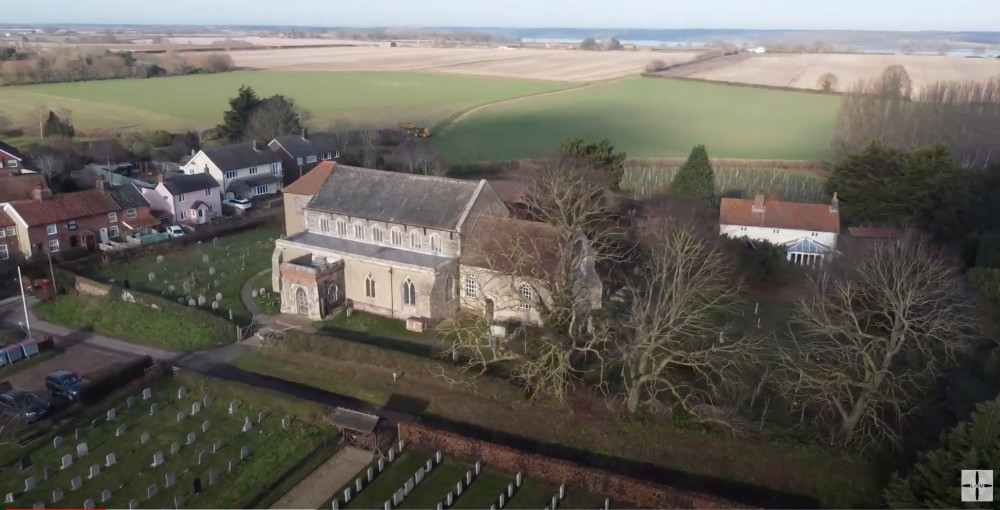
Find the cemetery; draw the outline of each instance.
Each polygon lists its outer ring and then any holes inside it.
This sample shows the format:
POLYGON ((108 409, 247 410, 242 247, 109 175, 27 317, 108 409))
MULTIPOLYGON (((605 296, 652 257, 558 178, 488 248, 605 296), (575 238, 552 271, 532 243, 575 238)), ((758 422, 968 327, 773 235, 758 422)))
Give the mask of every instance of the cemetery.
POLYGON ((122 253, 129 259, 115 261, 89 260, 70 267, 78 274, 103 282, 166 298, 183 305, 197 307, 229 319, 229 310, 232 310, 233 320, 244 325, 250 321, 249 313, 239 300, 240 288, 252 275, 270 266, 274 239, 281 235, 281 227, 265 225, 240 233, 212 239, 181 247, 175 244, 158 245, 147 250, 122 253))
POLYGON ((472 462, 418 446, 399 441, 382 457, 373 462, 346 485, 338 490, 326 507, 332 510, 349 509, 456 509, 533 509, 548 508, 599 509, 610 508, 611 498, 561 486, 555 486, 532 480, 520 473, 506 473, 487 466, 481 461, 472 462))
POLYGON ((118 393, 79 412, 75 417, 25 446, 16 462, 0 468, 0 490, 7 508, 243 508, 274 496, 268 492, 287 489, 288 475, 296 473, 305 460, 320 454, 332 454, 337 434, 334 428, 317 424, 313 420, 266 407, 249 392, 233 391, 232 387, 197 377, 163 377, 148 384, 130 385, 118 393))

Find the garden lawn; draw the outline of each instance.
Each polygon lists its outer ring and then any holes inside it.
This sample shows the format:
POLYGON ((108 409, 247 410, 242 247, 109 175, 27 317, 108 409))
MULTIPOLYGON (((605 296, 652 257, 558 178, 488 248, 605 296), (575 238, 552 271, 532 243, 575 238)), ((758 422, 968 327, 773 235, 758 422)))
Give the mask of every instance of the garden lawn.
POLYGON ((64 427, 21 449, 20 455, 30 455, 34 465, 24 472, 9 466, 6 472, 17 476, 5 476, 0 484, 0 493, 14 492, 15 502, 7 506, 25 507, 42 501, 51 507, 52 490, 61 488, 67 497, 55 506, 82 507, 84 499, 93 499, 101 508, 128 508, 130 499, 138 499, 142 508, 173 508, 173 496, 184 495, 186 508, 245 508, 267 499, 274 486, 316 452, 328 455, 337 434, 333 428, 313 422, 314 408, 291 420, 288 429, 281 428, 281 417, 299 406, 264 407, 274 401, 274 397, 254 389, 191 377, 162 378, 152 384, 154 399, 142 401, 140 387, 132 386, 98 404, 80 409, 64 427), (190 413, 192 404, 208 394, 215 400, 195 415, 176 418, 179 412, 190 413), (249 447, 250 458, 235 463, 233 471, 228 470, 229 461, 239 459, 243 446, 249 447), (227 411, 228 402, 239 397, 240 410, 231 416, 227 411), (67 453, 73 457, 72 467, 59 470, 61 457, 67 453), (25 494, 24 478, 35 477, 38 487, 25 494), (165 464, 151 467, 154 452, 163 452, 165 464), (254 430, 244 433, 239 431, 244 419, 250 417, 254 430), (200 495, 193 494, 192 481, 201 478, 203 491, 200 495), (100 466, 101 474, 93 479, 88 478, 89 468, 95 464, 100 466), (81 477, 83 487, 77 491, 70 490, 71 479, 81 477), (90 452, 78 458, 76 445, 85 442, 90 452), (56 468, 54 477, 46 480, 42 472, 47 465, 56 468), (176 485, 164 486, 167 472, 176 475, 176 485), (53 448, 54 433, 66 440, 64 446, 53 448), (106 411, 113 408, 118 412, 113 421, 104 421, 106 411), (114 452, 118 461, 111 467, 106 466, 106 456, 114 452), (100 503, 101 490, 111 490, 111 500, 100 503), (149 414, 150 402, 157 402, 161 409, 154 415, 149 414), (209 471, 215 471, 220 477, 214 485, 209 484, 209 471), (190 392, 181 399, 176 389, 185 384, 190 392), (188 446, 185 439, 190 431, 196 434, 195 442, 188 446), (156 485, 157 495, 147 499, 147 488, 156 485), (212 444, 220 440, 222 447, 217 453, 211 453, 212 444), (128 408, 126 396, 135 396, 135 406, 128 408), (151 439, 144 445, 139 437, 146 431, 151 439), (176 454, 170 454, 172 442, 181 446, 176 454), (263 422, 256 423, 260 411, 267 412, 263 422), (116 429, 124 425, 124 434, 116 438, 116 429), (205 463, 197 463, 200 452, 205 452, 205 463), (208 421, 210 428, 203 434, 202 423, 208 421), (78 441, 73 436, 77 428, 82 434, 78 441))
MULTIPOLYGON (((460 461, 445 457, 439 465, 434 467, 431 473, 425 476, 423 481, 403 502, 399 508, 423 509, 435 508, 438 503, 443 502, 447 493, 455 488, 455 484, 460 480, 471 466, 460 461)), ((425 457, 430 458, 431 454, 425 457)), ((483 507, 488 508, 488 505, 483 507)))
POLYGON ((250 315, 239 299, 240 289, 247 279, 270 266, 274 245, 272 241, 282 235, 283 226, 268 225, 199 244, 193 244, 163 253, 164 263, 157 263, 157 250, 152 250, 140 258, 105 265, 98 260, 78 269, 84 275, 107 283, 113 279, 118 286, 127 281, 132 289, 177 301, 180 297, 197 299, 200 294, 206 296, 206 305, 201 308, 211 311, 210 305, 217 293, 222 293, 219 316, 227 316, 226 311, 231 309, 236 321, 242 325, 249 324, 250 315), (191 282, 190 292, 185 292, 184 281, 191 282), (213 281, 219 281, 219 288, 213 288, 213 281), (152 282, 148 277, 151 272, 155 278, 152 282), (206 264, 202 258, 207 255, 209 260, 206 264), (210 268, 214 268, 215 274, 210 274, 210 268), (174 292, 169 291, 170 286, 174 286, 174 292))
POLYGON ((415 340, 426 343, 433 343, 437 334, 432 331, 427 331, 420 333, 407 330, 405 321, 356 311, 352 312, 350 317, 342 310, 331 318, 317 322, 313 325, 320 331, 335 334, 341 330, 345 330, 364 334, 369 336, 410 340, 415 340))
POLYGON ((563 83, 517 79, 408 72, 279 72, 247 71, 239 72, 136 80, 128 79, 4 87, 0 88, 0 109, 6 117, 16 121, 27 119, 38 107, 54 111, 64 108, 71 110, 76 130, 139 128, 173 130, 210 128, 219 123, 231 97, 235 96, 240 85, 251 86, 260 96, 283 95, 311 114, 316 128, 326 128, 337 121, 393 126, 401 122, 413 122, 427 127, 456 113, 477 105, 570 87, 563 83))
POLYGON ((83 330, 168 350, 185 351, 211 348, 232 341, 235 334, 227 321, 204 312, 182 309, 178 306, 165 306, 158 310, 140 304, 127 302, 109 297, 100 297, 80 295, 66 295, 49 302, 39 302, 34 309, 37 316, 44 320, 76 329, 83 330))
POLYGON ((280 294, 273 292, 271 279, 272 275, 272 271, 268 271, 252 280, 251 288, 259 290, 262 288, 268 289, 266 293, 258 295, 252 299, 260 312, 266 315, 275 315, 280 314, 280 294))
POLYGON ((812 160, 824 158, 830 154, 829 143, 839 102, 838 97, 811 93, 781 91, 739 86, 654 78, 631 78, 610 83, 500 104, 480 110, 436 133, 431 142, 448 163, 460 163, 545 157, 553 155, 564 140, 577 137, 590 141, 608 140, 631 157, 686 157, 694 145, 705 144, 713 157, 812 160))
POLYGON ((369 486, 364 488, 361 492, 343 507, 360 509, 381 508, 385 500, 390 499, 395 491, 402 487, 406 480, 414 474, 416 470, 426 462, 427 456, 407 450, 386 467, 385 471, 374 480, 369 486))

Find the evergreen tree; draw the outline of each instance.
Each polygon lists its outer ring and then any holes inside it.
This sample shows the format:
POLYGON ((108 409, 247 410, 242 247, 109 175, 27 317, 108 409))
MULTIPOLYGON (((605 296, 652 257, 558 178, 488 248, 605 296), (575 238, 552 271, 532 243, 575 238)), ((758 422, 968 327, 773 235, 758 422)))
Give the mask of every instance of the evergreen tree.
POLYGON ((49 115, 44 124, 44 137, 48 138, 53 137, 57 137, 72 138, 75 134, 75 130, 71 123, 67 120, 60 119, 54 112, 49 111, 49 115))
MULTIPOLYGON (((939 449, 922 454, 905 478, 895 474, 883 495, 887 505, 892 508, 958 508, 966 505, 961 502, 959 486, 961 470, 996 469, 1000 464, 1000 399, 979 404, 969 421, 961 423, 945 436, 939 449)), ((991 508, 999 508, 995 502, 991 508)))
POLYGON ((238 91, 238 95, 229 101, 230 109, 224 113, 224 118, 223 123, 218 126, 219 135, 224 138, 232 140, 243 140, 251 115, 262 102, 253 89, 243 84, 238 91))
POLYGON ((696 203, 713 206, 715 202, 715 179, 707 151, 704 145, 698 145, 693 148, 687 160, 672 180, 670 189, 673 196, 690 200, 696 203))
POLYGON ((581 138, 567 140, 560 146, 560 159, 580 161, 588 166, 605 174, 608 186, 614 191, 619 191, 621 182, 624 172, 624 162, 627 156, 625 152, 614 153, 614 147, 609 140, 604 140, 599 143, 586 144, 581 138))

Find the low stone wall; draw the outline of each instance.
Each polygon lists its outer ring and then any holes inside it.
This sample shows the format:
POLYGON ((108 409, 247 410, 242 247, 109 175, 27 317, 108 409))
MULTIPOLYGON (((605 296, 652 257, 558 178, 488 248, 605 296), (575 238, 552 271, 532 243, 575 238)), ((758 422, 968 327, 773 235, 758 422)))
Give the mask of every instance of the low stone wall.
POLYGON ((724 509, 733 508, 753 508, 716 497, 647 482, 584 466, 465 437, 410 422, 401 422, 398 426, 399 438, 408 442, 427 446, 449 454, 471 460, 480 460, 487 465, 506 472, 521 472, 525 475, 552 484, 561 484, 593 493, 609 495, 614 500, 618 500, 644 508, 724 509))
POLYGON ((103 297, 108 295, 112 285, 101 283, 75 274, 75 288, 78 293, 82 295, 87 295, 103 297))

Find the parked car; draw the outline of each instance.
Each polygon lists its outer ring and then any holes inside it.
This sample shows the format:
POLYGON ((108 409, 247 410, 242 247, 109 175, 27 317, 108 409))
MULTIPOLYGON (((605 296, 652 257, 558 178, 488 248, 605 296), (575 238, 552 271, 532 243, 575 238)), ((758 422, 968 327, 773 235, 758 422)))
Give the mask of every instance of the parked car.
POLYGON ((63 397, 72 400, 77 400, 80 391, 90 382, 70 370, 58 370, 49 374, 45 379, 45 386, 53 397, 63 397))
POLYGON ((166 229, 166 233, 172 238, 176 238, 184 236, 185 234, 184 230, 179 226, 168 226, 166 229))
POLYGON ((224 205, 228 205, 235 208, 243 210, 251 209, 252 205, 250 201, 246 199, 232 198, 234 199, 228 199, 222 202, 224 205))
POLYGON ((50 409, 49 403, 35 395, 21 388, 14 387, 0 394, 0 414, 12 418, 22 419, 29 423, 35 422, 45 417, 48 413, 50 409))

